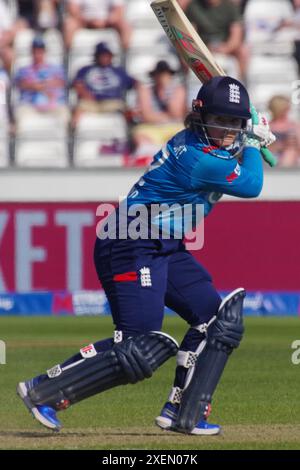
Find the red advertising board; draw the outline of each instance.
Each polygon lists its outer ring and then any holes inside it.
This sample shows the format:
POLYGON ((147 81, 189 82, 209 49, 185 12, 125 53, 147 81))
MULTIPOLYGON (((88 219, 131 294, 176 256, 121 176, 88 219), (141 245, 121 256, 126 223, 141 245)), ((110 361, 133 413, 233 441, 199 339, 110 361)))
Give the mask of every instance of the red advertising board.
MULTIPOLYGON (((93 264, 93 248, 96 235, 96 225, 99 219, 96 215, 97 203, 6 203, 0 205, 0 292, 22 292, 46 290, 67 290, 98 289, 98 283, 93 264)), ((300 290, 300 202, 259 202, 220 202, 205 222, 205 238, 204 249, 194 253, 213 275, 217 288, 226 290, 241 286, 252 290, 300 290)))

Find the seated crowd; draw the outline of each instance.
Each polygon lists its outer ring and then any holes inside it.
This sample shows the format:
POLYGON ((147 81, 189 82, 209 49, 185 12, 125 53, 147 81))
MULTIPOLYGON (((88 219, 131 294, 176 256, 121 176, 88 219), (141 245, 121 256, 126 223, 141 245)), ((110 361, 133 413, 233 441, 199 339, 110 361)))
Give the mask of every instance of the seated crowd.
MULTIPOLYGON (((126 0, 21 0, 11 2, 0 0, 0 114, 1 126, 13 140, 18 133, 23 121, 35 116, 47 115, 55 117, 59 126, 67 128, 71 140, 81 119, 84 114, 102 115, 114 113, 123 114, 128 131, 127 161, 130 153, 130 164, 148 164, 153 155, 173 134, 181 129, 190 106, 187 85, 188 72, 185 67, 173 67, 167 56, 158 59, 148 71, 145 82, 129 74, 126 65, 126 54, 130 47, 134 27, 126 18, 126 0), (102 40, 93 45, 93 54, 87 63, 80 65, 70 77, 68 59, 76 33, 83 29, 93 31, 112 29, 118 32, 122 53, 119 58, 109 42, 102 40), (47 56, 47 43, 44 32, 55 29, 61 35, 63 46, 62 60, 54 63, 47 56), (33 38, 30 43, 30 52, 24 64, 16 62, 15 40, 19 33, 33 29, 33 38)), ((243 16, 248 0, 177 0, 203 39, 213 53, 233 57, 237 64, 239 78, 247 85, 247 73, 251 49, 245 40, 245 28, 243 16)), ((291 113, 291 98, 277 93, 270 100, 268 106, 271 127, 278 140, 271 149, 279 158, 279 167, 299 167, 300 155, 299 122, 291 113)), ((300 0, 291 0, 295 14, 293 20, 282 20, 277 27, 277 31, 292 27, 299 30, 300 0)), ((300 40, 295 37, 295 61, 300 64, 299 46, 300 40)))

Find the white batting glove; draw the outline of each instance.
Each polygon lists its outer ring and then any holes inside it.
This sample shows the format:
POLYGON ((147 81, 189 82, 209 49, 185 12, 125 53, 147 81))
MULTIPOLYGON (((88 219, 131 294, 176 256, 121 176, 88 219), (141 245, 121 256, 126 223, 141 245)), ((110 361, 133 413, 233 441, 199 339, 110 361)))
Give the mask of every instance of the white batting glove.
POLYGON ((268 121, 266 117, 260 113, 258 113, 258 123, 253 125, 253 120, 248 123, 247 129, 247 133, 245 141, 245 146, 251 146, 259 149, 259 151, 261 147, 266 147, 270 145, 275 142, 276 138, 270 129, 268 121))

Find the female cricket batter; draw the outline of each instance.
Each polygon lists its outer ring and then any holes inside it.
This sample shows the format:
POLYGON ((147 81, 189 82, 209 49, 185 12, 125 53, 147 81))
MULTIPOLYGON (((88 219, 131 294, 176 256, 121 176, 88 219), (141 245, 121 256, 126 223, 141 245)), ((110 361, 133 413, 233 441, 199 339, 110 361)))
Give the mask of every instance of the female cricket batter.
MULTIPOLYGON (((202 205, 206 217, 223 194, 246 198, 258 197, 262 188, 263 170, 260 148, 275 141, 266 119, 260 116, 259 124, 246 128, 247 122, 251 117, 248 93, 241 83, 230 77, 216 77, 207 82, 200 90, 186 121, 186 128, 174 136, 155 157, 150 168, 134 186, 126 199, 127 208, 146 208, 146 222, 150 222, 150 228, 158 227, 156 236, 148 229, 146 236, 140 238, 121 235, 120 206, 114 214, 119 230, 117 237, 97 237, 94 254, 96 270, 109 301, 115 326, 114 337, 83 347, 80 352, 65 362, 49 369, 46 374, 18 384, 17 392, 36 419, 48 428, 59 430, 62 426, 55 413, 83 399, 118 385, 136 382, 152 375, 155 369, 173 355, 177 354, 177 364, 174 383, 169 396, 155 423, 163 429, 201 435, 220 433, 220 426, 207 423, 213 393, 218 383, 230 353, 239 345, 243 335, 242 306, 245 293, 243 288, 236 289, 222 301, 213 284, 211 277, 204 267, 195 260, 183 243, 184 231, 181 237, 175 237, 176 226, 182 226, 181 210, 174 210, 168 238, 162 228, 162 219, 171 213, 170 207, 177 203, 177 209, 189 205, 191 217, 195 216, 197 205, 202 205), (165 304, 176 312, 188 323, 188 329, 179 348, 174 339, 161 331, 165 304), (163 217, 152 217, 151 206, 164 203, 163 217)), ((125 222, 128 226, 135 218, 128 214, 125 222)))

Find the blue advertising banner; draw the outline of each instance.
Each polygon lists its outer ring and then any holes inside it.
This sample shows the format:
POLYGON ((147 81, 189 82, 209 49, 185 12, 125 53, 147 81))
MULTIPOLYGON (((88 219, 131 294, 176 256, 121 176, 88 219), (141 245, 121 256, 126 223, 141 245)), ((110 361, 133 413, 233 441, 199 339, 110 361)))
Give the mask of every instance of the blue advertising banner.
POLYGON ((0 294, 0 315, 32 316, 37 315, 51 315, 52 313, 53 293, 49 292, 38 292, 40 293, 8 294, 0 294))
MULTIPOLYGON (((110 315, 110 308, 106 297, 103 290, 97 291, 77 291, 72 293, 68 292, 50 292, 14 293, 10 294, 6 293, 0 294, 0 316, 9 315, 35 316, 42 315, 74 315, 78 316, 91 315, 110 315)), ((248 292, 244 302, 244 315, 261 316, 300 316, 300 292, 248 292)), ((166 308, 166 314, 174 314, 174 312, 166 308)), ((222 292, 222 298, 229 292, 222 292)))

